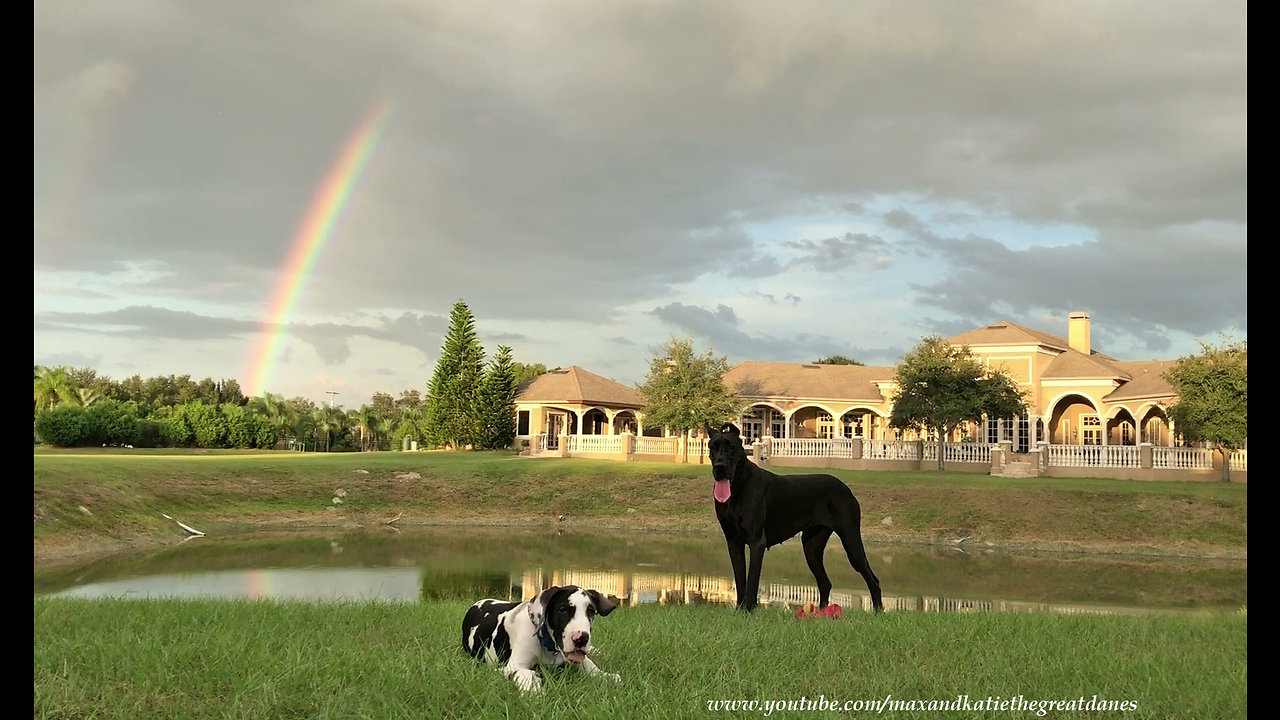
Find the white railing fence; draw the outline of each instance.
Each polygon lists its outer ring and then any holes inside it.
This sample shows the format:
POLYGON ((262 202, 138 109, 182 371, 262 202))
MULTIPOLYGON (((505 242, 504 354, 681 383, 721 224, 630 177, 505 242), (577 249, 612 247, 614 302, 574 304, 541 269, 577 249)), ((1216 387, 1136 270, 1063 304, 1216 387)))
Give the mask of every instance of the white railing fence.
POLYGON ((622 453, 622 435, 571 435, 569 439, 569 452, 612 454, 622 453))
POLYGON ((882 460, 920 460, 919 443, 896 440, 869 439, 863 441, 863 457, 867 459, 882 460))
POLYGON ((640 436, 635 438, 635 447, 634 452, 638 454, 667 455, 675 455, 678 450, 678 438, 674 437, 652 437, 640 436))
POLYGON ((1064 467, 1141 467, 1140 449, 1136 446, 1074 445, 1059 445, 1051 444, 1046 446, 1048 453, 1048 465, 1064 467))
POLYGON ((768 453, 770 457, 829 457, 828 452, 830 441, 825 439, 809 438, 777 438, 771 440, 768 453))
POLYGON ((1247 449, 1235 450, 1230 456, 1229 470, 1236 471, 1247 472, 1247 449))
MULTIPOLYGON (((992 450, 996 445, 985 443, 949 443, 945 445, 944 462, 990 463, 992 450)), ((931 458, 936 460, 936 447, 931 458)))
POLYGON ((1212 469, 1213 465, 1212 451, 1204 448, 1184 447, 1167 447, 1157 446, 1152 448, 1153 452, 1152 462, 1153 468, 1170 469, 1212 469))

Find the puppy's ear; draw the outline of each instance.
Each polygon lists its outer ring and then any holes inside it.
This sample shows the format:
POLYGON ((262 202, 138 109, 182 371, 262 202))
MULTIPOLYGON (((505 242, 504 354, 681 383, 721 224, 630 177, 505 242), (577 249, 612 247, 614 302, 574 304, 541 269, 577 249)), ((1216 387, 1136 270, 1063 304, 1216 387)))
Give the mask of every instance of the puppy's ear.
POLYGON ((732 434, 736 438, 740 436, 740 431, 732 422, 725 422, 720 429, 720 433, 725 433, 732 434))
POLYGON ((543 624, 547 607, 551 597, 556 591, 560 589, 557 585, 546 588, 528 603, 528 612, 530 619, 535 626, 539 626, 543 624))
POLYGON ((707 437, 710 438, 714 432, 708 423, 704 420, 703 426, 707 437))
POLYGON ((587 593, 596 609, 598 614, 602 616, 606 616, 614 610, 616 606, 608 597, 595 590, 587 590, 587 593))

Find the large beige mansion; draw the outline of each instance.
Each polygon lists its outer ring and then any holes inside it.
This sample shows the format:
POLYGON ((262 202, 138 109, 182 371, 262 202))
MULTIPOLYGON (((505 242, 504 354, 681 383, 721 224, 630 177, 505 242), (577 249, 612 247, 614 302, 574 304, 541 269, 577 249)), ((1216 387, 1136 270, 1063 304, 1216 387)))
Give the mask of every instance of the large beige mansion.
MULTIPOLYGON (((1209 470, 1222 464, 1207 451, 1175 447, 1181 444, 1166 410, 1176 395, 1162 374, 1174 361, 1121 361, 1092 349, 1089 313, 1070 312, 1065 337, 1001 320, 946 339, 952 345, 968 347, 986 366, 1006 371, 1023 389, 1029 410, 1023 417, 991 418, 958 429, 946 444, 889 427, 895 389, 894 367, 745 361, 730 368, 724 379, 742 402, 736 421, 746 440, 783 464, 821 464, 826 466, 920 468, 940 453, 963 468, 1002 474, 1041 474, 1052 466, 1079 468, 1106 466, 1131 469, 1134 477, 1160 478, 1166 470, 1209 470)), ((575 366, 546 373, 523 386, 517 395, 517 443, 524 452, 659 460, 701 452, 700 439, 676 440, 666 428, 645 426, 642 396, 634 389, 575 366)), ((1232 455, 1231 466, 1243 476, 1247 468, 1247 450, 1232 455)))
MULTIPOLYGON (((1025 390, 1030 410, 1024 418, 992 419, 983 427, 964 428, 955 439, 994 442, 1007 436, 1020 451, 1044 441, 1061 444, 1098 445, 1173 445, 1174 433, 1164 409, 1175 395, 1162 374, 1171 361, 1118 361, 1091 348, 1090 315, 1074 311, 1069 318, 1066 338, 1001 320, 947 339, 952 345, 965 345, 988 366, 1004 369, 1025 390)), ((746 438, 834 438, 897 439, 899 433, 889 428, 895 368, 886 366, 836 365, 746 361, 731 367, 724 379, 744 402, 738 422, 746 438)), ((517 399, 518 436, 616 434, 628 429, 637 435, 666 435, 662 428, 644 427, 641 396, 635 390, 575 366, 545 374, 522 388, 517 399)))

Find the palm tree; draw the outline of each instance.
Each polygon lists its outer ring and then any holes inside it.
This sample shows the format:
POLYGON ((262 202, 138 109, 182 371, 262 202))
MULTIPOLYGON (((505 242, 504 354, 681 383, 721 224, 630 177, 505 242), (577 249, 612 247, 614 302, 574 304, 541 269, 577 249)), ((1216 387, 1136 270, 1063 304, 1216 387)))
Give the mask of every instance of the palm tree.
POLYGON ((360 431, 361 437, 361 451, 366 451, 366 436, 372 436, 379 419, 379 413, 372 407, 366 404, 351 412, 349 418, 360 431))
POLYGON ((282 395, 270 393, 264 393, 263 395, 251 398, 247 406, 249 411, 266 419, 276 429, 280 443, 285 443, 292 434, 296 418, 294 414, 282 395))
POLYGON ((69 375, 68 369, 65 365, 51 369, 44 366, 34 366, 34 401, 37 408, 44 408, 47 402, 48 409, 53 409, 58 402, 73 401, 76 397, 69 375))
POLYGON ((330 449, 333 436, 341 434, 346 428, 346 414, 340 407, 326 406, 318 408, 312 412, 312 423, 317 433, 323 432, 326 443, 326 452, 330 449))
POLYGON ((381 442, 389 437, 393 428, 393 422, 392 418, 383 414, 378 415, 374 429, 375 438, 374 445, 374 449, 379 450, 383 449, 381 442))
POLYGON ((77 388, 75 403, 84 408, 88 408, 102 399, 102 395, 98 390, 91 388, 77 388))
POLYGON ((294 437, 299 439, 302 443, 302 448, 305 452, 305 445, 308 438, 312 440, 314 448, 316 434, 317 430, 316 425, 316 411, 309 413, 297 415, 294 419, 290 429, 294 437))
POLYGON ((408 437, 422 443, 425 437, 426 419, 427 421, 425 408, 420 407, 406 407, 401 411, 399 423, 395 427, 396 434, 402 437, 408 437))

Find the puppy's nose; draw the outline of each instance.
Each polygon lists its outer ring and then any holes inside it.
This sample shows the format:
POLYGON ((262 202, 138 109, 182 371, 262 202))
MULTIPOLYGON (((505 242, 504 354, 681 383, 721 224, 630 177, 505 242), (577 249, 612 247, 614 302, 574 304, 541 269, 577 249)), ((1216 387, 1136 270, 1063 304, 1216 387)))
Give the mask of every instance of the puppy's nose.
POLYGON ((570 639, 576 647, 583 647, 589 644, 589 632, 581 631, 575 631, 571 633, 570 639))

